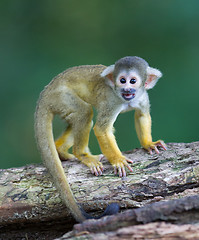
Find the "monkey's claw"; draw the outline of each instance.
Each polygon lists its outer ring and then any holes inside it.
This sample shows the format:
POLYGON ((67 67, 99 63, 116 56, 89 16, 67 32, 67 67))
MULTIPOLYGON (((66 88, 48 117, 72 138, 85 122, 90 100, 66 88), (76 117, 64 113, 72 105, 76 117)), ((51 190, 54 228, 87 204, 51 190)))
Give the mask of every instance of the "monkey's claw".
POLYGON ((167 150, 167 147, 165 143, 163 142, 165 141, 159 140, 157 141, 152 143, 147 149, 151 155, 153 153, 152 149, 153 150, 158 154, 160 153, 158 149, 158 147, 161 147, 165 150, 167 150))
POLYGON ((97 176, 102 175, 103 169, 104 171, 103 166, 95 166, 90 168, 91 173, 97 176))
POLYGON ((114 174, 117 175, 118 173, 119 177, 126 177, 126 172, 125 167, 127 167, 132 173, 133 171, 133 170, 129 164, 128 165, 128 161, 129 163, 133 163, 133 161, 131 159, 125 158, 126 159, 118 160, 113 164, 114 170, 114 174))
POLYGON ((98 155, 90 155, 86 154, 88 155, 82 157, 81 155, 81 162, 86 165, 90 169, 91 173, 97 176, 102 175, 102 173, 104 169, 102 163, 99 161, 101 160, 103 156, 102 154, 98 155))

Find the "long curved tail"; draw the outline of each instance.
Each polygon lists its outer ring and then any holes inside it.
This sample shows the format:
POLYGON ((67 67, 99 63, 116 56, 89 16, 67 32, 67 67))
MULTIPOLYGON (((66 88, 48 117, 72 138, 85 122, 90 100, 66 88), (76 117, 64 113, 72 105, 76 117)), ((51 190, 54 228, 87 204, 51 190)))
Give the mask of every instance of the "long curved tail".
POLYGON ((40 101, 36 110, 35 117, 35 133, 38 146, 40 152, 45 165, 50 174, 57 189, 58 190, 63 202, 64 202, 74 217, 78 222, 82 222, 86 219, 76 202, 72 192, 65 173, 58 155, 55 145, 53 135, 53 130, 52 126, 53 114, 44 107, 40 101))

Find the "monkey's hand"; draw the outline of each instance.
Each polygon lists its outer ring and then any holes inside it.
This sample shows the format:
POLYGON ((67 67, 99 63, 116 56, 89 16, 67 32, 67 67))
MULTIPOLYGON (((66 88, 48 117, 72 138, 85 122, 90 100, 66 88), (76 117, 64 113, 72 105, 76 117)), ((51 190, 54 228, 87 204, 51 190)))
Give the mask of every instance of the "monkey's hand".
POLYGON ((91 173, 97 176, 100 175, 102 175, 103 169, 104 171, 102 163, 99 161, 102 159, 103 155, 93 156, 95 155, 88 155, 86 156, 81 156, 81 162, 86 165, 86 166, 90 168, 91 173))
POLYGON ((132 173, 133 171, 133 170, 129 164, 128 165, 128 161, 129 163, 133 163, 133 161, 132 160, 125 157, 120 157, 122 158, 116 158, 113 160, 109 160, 110 162, 114 168, 114 174, 118 174, 120 178, 121 177, 125 177, 126 176, 126 172, 125 167, 127 167, 132 173))
POLYGON ((160 153, 158 149, 158 147, 161 147, 165 150, 167 150, 167 147, 165 143, 163 142, 165 141, 159 140, 155 142, 151 142, 151 143, 144 146, 143 147, 151 154, 153 153, 153 149, 158 155, 160 153))
POLYGON ((126 167, 132 172, 133 170, 128 163, 133 163, 133 161, 123 156, 117 145, 115 138, 112 132, 113 130, 112 125, 111 125, 104 130, 99 127, 96 122, 95 128, 94 126, 94 131, 97 138, 102 152, 107 159, 112 165, 114 168, 114 173, 119 175, 121 177, 125 177, 126 175, 125 167, 126 167))

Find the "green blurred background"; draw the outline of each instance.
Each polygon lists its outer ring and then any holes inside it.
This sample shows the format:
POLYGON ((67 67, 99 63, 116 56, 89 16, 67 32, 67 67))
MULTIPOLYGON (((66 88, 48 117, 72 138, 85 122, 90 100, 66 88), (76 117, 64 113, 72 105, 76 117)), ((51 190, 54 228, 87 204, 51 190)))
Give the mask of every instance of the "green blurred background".
MULTIPOLYGON (((1 148, 0 155, 0 168, 8 168, 41 161, 35 144, 33 127, 35 106, 40 92, 49 81, 59 73, 71 66, 87 64, 112 64, 118 59, 127 55, 136 55, 142 57, 148 61, 150 66, 158 68, 162 71, 164 76, 159 81, 155 88, 149 92, 151 104, 151 111, 153 122, 153 140, 161 138, 168 142, 189 142, 199 140, 199 73, 199 0, 168 0, 164 1, 156 0, 64 0, 36 0, 32 1, 24 0, 0 0, 0 47, 1 75, 0 102, 1 106, 0 143, 1 148)), ((121 150, 129 150, 140 146, 134 128, 133 111, 119 116, 115 125, 117 141, 121 150)), ((93 133, 91 133, 90 147, 93 153, 99 153, 99 148, 93 133)), ((55 120, 55 132, 57 136, 63 127, 63 122, 55 120)))

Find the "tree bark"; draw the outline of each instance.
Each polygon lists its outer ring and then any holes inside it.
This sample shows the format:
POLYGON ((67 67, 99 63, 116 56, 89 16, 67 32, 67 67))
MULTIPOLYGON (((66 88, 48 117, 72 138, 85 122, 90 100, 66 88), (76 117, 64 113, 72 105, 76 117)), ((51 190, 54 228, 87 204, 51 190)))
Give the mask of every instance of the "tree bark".
MULTIPOLYGON (((198 233, 198 209, 199 179, 199 142, 193 143, 176 143, 168 144, 168 151, 163 151, 158 155, 154 154, 150 156, 144 149, 136 149, 123 153, 129 158, 134 160, 133 169, 133 173, 128 172, 127 177, 121 179, 113 174, 113 170, 106 159, 102 159, 105 169, 103 176, 97 177, 91 175, 89 170, 76 159, 63 162, 64 167, 73 192, 79 204, 89 213, 98 214, 103 211, 108 204, 112 202, 118 202, 122 210, 132 208, 124 215, 119 214, 115 216, 105 217, 110 220, 105 224, 114 228, 101 228, 104 220, 91 220, 74 226, 73 231, 62 239, 81 234, 82 239, 94 236, 94 239, 100 239, 101 234, 105 234, 106 239, 117 239, 117 237, 128 239, 140 229, 141 235, 151 236, 147 231, 152 231, 151 240, 158 236, 162 239, 168 239, 178 233, 180 227, 182 232, 187 232, 190 234, 193 232, 198 233), (179 214, 175 215, 174 213, 179 203, 170 200, 182 198, 185 207, 180 210, 179 214), (149 219, 150 215, 155 216, 158 208, 166 208, 169 213, 159 212, 162 218, 149 219), (143 211, 144 208, 148 214, 143 215, 142 222, 137 216, 138 210, 143 211), (134 211, 130 213, 131 218, 136 215, 135 219, 125 222, 129 211, 134 211), (165 232, 164 236, 160 234, 160 229, 165 232), (148 210, 157 208, 154 213, 148 210), (175 225, 174 231, 168 230, 175 225), (92 230, 93 223, 97 231, 92 230), (184 225, 178 226, 173 223, 179 223, 184 225), (84 228, 86 223, 91 228, 84 228), (170 223, 160 223, 160 220, 170 223), (194 218, 196 225, 191 222, 194 218), (187 200, 186 196, 193 196, 187 200), (165 206, 153 204, 166 204, 165 206), (87 234, 82 235, 82 231, 87 234), (169 210, 173 208, 173 212, 169 210), (149 223, 156 221, 156 223, 149 223), (130 236, 128 232, 132 233, 130 236)), ((70 230, 75 222, 62 203, 56 190, 50 180, 50 178, 44 167, 40 165, 31 165, 23 167, 4 170, 0 170, 0 239, 4 239, 4 236, 15 234, 28 238, 34 236, 34 239, 53 239, 61 236, 65 233, 70 230), (20 231, 15 228, 26 225, 20 231)), ((145 239, 140 237, 134 239, 145 239)), ((188 238, 177 238, 180 239, 190 239, 188 238)))

